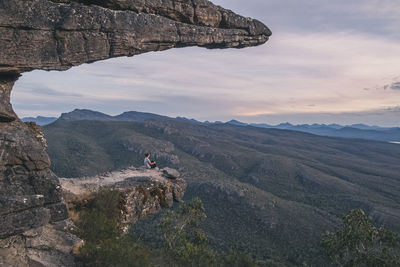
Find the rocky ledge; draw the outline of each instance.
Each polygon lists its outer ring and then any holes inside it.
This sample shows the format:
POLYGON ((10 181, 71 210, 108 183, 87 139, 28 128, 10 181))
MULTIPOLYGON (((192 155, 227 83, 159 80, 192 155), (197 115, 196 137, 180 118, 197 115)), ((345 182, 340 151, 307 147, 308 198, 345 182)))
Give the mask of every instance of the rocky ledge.
POLYGON ((124 214, 121 223, 125 232, 130 225, 135 223, 140 219, 150 214, 157 213, 160 209, 171 207, 175 201, 179 202, 183 196, 187 185, 185 180, 181 178, 179 172, 173 169, 167 168, 161 170, 157 169, 147 170, 146 169, 130 167, 126 169, 107 173, 93 177, 75 178, 60 178, 61 185, 64 192, 68 208, 74 214, 75 207, 85 201, 90 197, 90 193, 96 191, 101 187, 105 187, 118 190, 122 193, 123 203, 122 210, 124 214))

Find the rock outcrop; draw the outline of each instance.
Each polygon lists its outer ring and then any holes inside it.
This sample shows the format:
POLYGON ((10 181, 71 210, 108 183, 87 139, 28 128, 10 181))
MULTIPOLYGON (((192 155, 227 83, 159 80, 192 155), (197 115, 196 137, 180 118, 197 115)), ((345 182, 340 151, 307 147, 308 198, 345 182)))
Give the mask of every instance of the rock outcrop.
POLYGON ((45 141, 39 127, 32 124, 25 124, 18 119, 10 103, 10 96, 13 85, 21 73, 37 69, 46 70, 65 70, 73 66, 120 56, 131 56, 151 51, 159 51, 175 47, 196 46, 211 48, 239 48, 264 44, 271 34, 270 30, 259 21, 242 17, 204 0, 23 0, 0 0, 0 207, 0 266, 72 266, 73 262, 70 252, 77 238, 66 231, 70 226, 67 210, 62 198, 59 180, 49 169, 50 161, 45 150, 45 141))
POLYGON ((0 57, 0 72, 15 72, 19 73, 36 69, 53 70, 64 70, 83 63, 92 62, 118 56, 131 56, 150 51, 158 51, 176 47, 197 46, 212 48, 236 48, 259 45, 265 43, 271 34, 270 30, 259 21, 242 17, 216 6, 205 0, 162 1, 150 0, 107 0, 76 1, 24 0, 0 0, 0 46, 2 50, 0 57), (93 5, 81 4, 88 3, 93 5))
POLYGON ((167 208, 172 206, 174 201, 181 201, 187 186, 186 181, 180 177, 180 174, 176 170, 168 168, 161 170, 153 169, 149 170, 131 167, 127 169, 103 174, 92 177, 76 178, 60 178, 62 189, 67 196, 66 200, 68 204, 68 208, 73 212, 76 205, 81 206, 83 201, 89 196, 91 192, 97 191, 101 187, 107 187, 118 190, 122 193, 123 203, 123 216, 121 224, 124 231, 128 230, 128 227, 147 215, 156 213, 162 208, 167 208))
MULTIPOLYGON (((10 99, 11 91, 15 82, 18 78, 20 75, 16 73, 1 73, 0 71, 0 123, 5 123, 14 121, 17 117, 11 106, 10 99)), ((1 56, 1 51, 0 54, 1 56)))
POLYGON ((17 119, 11 122, 0 122, 0 261, 0 266, 73 266, 73 259, 70 253, 74 244, 78 239, 67 231, 70 224, 66 207, 62 201, 61 188, 58 178, 49 170, 50 161, 45 150, 45 141, 39 127, 32 124, 27 125, 17 119))

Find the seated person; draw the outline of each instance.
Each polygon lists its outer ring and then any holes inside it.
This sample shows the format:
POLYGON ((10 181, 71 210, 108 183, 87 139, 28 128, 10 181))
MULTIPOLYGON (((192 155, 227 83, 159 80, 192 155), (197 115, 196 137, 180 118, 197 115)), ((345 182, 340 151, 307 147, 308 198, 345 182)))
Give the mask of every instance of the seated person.
POLYGON ((148 169, 152 169, 156 167, 156 163, 155 161, 151 161, 150 159, 150 155, 151 154, 147 153, 146 152, 144 162, 144 166, 148 169))

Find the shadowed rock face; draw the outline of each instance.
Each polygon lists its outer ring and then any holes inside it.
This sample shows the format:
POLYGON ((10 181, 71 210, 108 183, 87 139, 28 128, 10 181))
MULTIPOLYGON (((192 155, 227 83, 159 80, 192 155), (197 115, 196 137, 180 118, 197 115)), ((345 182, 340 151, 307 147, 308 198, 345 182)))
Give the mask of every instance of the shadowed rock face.
POLYGON ((26 125, 18 119, 10 103, 10 96, 13 85, 21 73, 37 69, 46 70, 65 70, 74 66, 120 56, 131 56, 151 51, 159 51, 177 47, 197 46, 209 48, 241 48, 260 45, 266 42, 271 34, 270 30, 259 21, 237 15, 205 0, 32 0, 0 0, 0 250, 0 266, 73 266, 73 258, 70 254, 73 245, 79 240, 67 231, 71 226, 61 192, 59 179, 49 170, 50 163, 45 147, 45 141, 39 127, 31 123, 26 125))

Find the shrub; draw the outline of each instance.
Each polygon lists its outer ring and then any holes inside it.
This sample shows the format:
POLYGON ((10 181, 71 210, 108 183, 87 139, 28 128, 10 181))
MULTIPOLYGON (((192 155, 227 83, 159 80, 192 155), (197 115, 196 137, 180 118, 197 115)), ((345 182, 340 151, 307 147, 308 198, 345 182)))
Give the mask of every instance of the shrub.
POLYGON ((377 229, 373 224, 371 220, 361 209, 351 211, 343 218, 343 227, 334 233, 327 233, 322 240, 322 244, 325 249, 327 254, 335 265, 344 266, 400 266, 399 236, 383 227, 377 229))
POLYGON ((87 201, 82 206, 78 207, 79 220, 76 224, 78 229, 77 233, 84 241, 84 245, 79 249, 78 261, 85 266, 139 266, 150 266, 150 250, 144 247, 123 234, 120 226, 123 203, 123 199, 119 190, 103 189, 91 194, 87 201))
POLYGON ((166 254, 171 256, 173 261, 180 266, 212 266, 216 265, 216 253, 208 247, 208 237, 202 230, 200 227, 202 221, 206 219, 206 216, 202 201, 198 198, 195 198, 189 202, 182 202, 176 211, 169 210, 166 215, 161 221, 160 228, 164 241, 164 247, 166 254))

